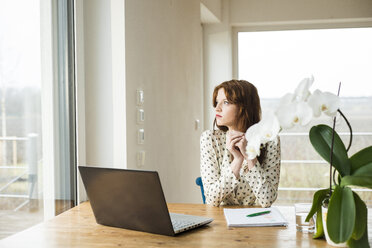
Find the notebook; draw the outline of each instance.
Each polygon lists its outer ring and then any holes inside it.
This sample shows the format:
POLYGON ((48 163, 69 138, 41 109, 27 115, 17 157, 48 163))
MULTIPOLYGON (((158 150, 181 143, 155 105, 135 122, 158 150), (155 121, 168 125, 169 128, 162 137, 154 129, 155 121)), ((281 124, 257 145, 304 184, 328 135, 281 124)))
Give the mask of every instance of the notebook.
POLYGON ((283 216, 277 208, 272 207, 270 208, 237 208, 239 209, 224 208, 224 213, 228 227, 244 227, 267 226, 287 226, 288 224, 287 220, 283 216), (262 215, 251 217, 246 216, 265 211, 270 211, 270 213, 262 215))
POLYGON ((97 223, 104 225, 134 230, 159 234, 173 236, 179 233, 210 223, 214 220, 208 217, 169 213, 161 185, 159 176, 156 171, 146 171, 106 168, 79 166, 79 170, 97 223))

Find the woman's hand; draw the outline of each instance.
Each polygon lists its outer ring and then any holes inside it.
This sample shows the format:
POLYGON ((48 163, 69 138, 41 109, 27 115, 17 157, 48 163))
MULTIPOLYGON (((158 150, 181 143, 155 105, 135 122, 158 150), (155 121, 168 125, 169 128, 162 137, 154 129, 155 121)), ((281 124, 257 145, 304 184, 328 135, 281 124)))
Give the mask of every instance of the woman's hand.
POLYGON ((240 170, 242 166, 244 159, 244 157, 236 143, 240 142, 244 137, 244 134, 240 132, 232 131, 228 131, 226 135, 226 146, 229 151, 232 155, 233 156, 233 160, 230 166, 236 178, 240 178, 240 170))
POLYGON ((244 133, 238 132, 239 131, 234 131, 235 133, 239 133, 243 135, 241 140, 240 141, 236 143, 236 145, 239 149, 242 155, 247 162, 248 164, 248 170, 249 170, 254 167, 257 161, 257 158, 252 159, 248 159, 248 156, 246 152, 247 142, 246 138, 245 137, 244 133))
POLYGON ((243 161, 244 160, 244 156, 239 147, 238 148, 238 143, 242 141, 242 139, 246 139, 244 137, 244 133, 243 133, 236 131, 228 131, 226 135, 226 147, 233 156, 234 161, 236 159, 243 161))

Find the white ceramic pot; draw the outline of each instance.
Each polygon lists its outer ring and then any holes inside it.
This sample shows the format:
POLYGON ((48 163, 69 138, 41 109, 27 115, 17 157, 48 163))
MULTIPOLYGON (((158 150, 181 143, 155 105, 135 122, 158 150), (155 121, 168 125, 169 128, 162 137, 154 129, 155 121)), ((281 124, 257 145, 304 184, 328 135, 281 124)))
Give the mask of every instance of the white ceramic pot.
POLYGON ((329 237, 327 229, 326 221, 327 217, 328 208, 326 208, 322 207, 322 218, 323 228, 327 243, 332 246, 339 247, 347 247, 347 246, 346 242, 342 243, 338 243, 338 244, 333 242, 329 237))

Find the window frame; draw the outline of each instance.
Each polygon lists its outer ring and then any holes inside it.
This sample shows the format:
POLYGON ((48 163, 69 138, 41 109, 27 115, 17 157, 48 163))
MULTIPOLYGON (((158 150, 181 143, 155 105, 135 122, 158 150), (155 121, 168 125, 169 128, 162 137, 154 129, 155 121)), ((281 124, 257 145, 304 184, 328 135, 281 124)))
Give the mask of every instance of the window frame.
POLYGON ((49 219, 67 209, 56 207, 56 199, 71 201, 70 207, 77 206, 77 166, 76 159, 77 155, 76 142, 76 98, 75 94, 76 88, 75 61, 75 17, 74 0, 40 0, 41 32, 41 41, 42 97, 41 95, 42 107, 43 157, 44 165, 54 165, 52 166, 43 166, 43 181, 44 213, 44 220, 49 219))
MULTIPOLYGON (((242 26, 234 27, 232 29, 232 68, 233 78, 239 78, 239 57, 238 36, 240 32, 276 31, 297 30, 322 29, 353 28, 372 28, 372 18, 358 18, 349 20, 345 19, 340 20, 304 21, 298 21, 258 23, 253 23, 242 26)), ((279 191, 316 191, 322 188, 303 188, 283 187, 279 187, 279 191)), ((282 160, 281 163, 317 163, 321 164, 327 162, 315 160, 282 160)), ((309 135, 306 132, 300 133, 283 132, 278 135, 281 136, 296 136, 309 135)), ((372 136, 372 132, 353 132, 353 136, 372 136)), ((357 192, 363 192, 365 191, 372 192, 371 189, 358 188, 353 190, 357 192)), ((348 136, 349 132, 339 132, 339 136, 348 136)))

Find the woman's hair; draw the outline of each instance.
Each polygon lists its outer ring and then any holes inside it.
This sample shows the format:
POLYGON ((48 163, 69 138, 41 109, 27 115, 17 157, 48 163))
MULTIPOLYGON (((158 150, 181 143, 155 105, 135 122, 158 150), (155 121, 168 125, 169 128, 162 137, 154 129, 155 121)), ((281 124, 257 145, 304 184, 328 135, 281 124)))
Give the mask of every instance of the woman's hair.
MULTIPOLYGON (((251 126, 261 120, 261 112, 260 101, 256 87, 252 84, 247 81, 243 80, 229 80, 231 81, 226 81, 215 87, 213 94, 213 107, 216 107, 216 100, 219 89, 223 88, 225 92, 226 97, 229 102, 237 106, 237 128, 244 132, 251 126)), ((229 129, 225 126, 218 126, 215 117, 213 126, 217 126, 217 128, 223 131, 227 131, 229 129)))
MULTIPOLYGON (((227 100, 231 103, 237 105, 237 126, 238 130, 245 132, 251 126, 257 123, 261 120, 261 110, 260 101, 256 87, 252 84, 247 81, 243 80, 229 80, 231 81, 226 81, 220 84, 214 88, 213 97, 213 107, 216 107, 217 104, 216 99, 219 91, 222 87, 224 89, 227 100)), ((229 128, 225 126, 218 126, 215 117, 213 125, 213 130, 216 125, 218 129, 226 132, 229 128)), ((260 155, 258 159, 261 164, 266 152, 266 148, 262 146, 260 155)))

